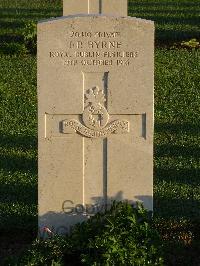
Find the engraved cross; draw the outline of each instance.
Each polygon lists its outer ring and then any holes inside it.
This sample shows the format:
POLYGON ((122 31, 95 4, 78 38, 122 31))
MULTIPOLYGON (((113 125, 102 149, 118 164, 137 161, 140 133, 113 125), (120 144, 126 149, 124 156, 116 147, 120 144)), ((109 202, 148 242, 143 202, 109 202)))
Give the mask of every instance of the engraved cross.
POLYGON ((129 131, 129 121, 117 118, 119 118, 118 114, 110 116, 107 110, 108 96, 108 78, 109 72, 103 73, 83 73, 83 103, 84 109, 82 114, 79 114, 79 119, 66 119, 61 122, 61 132, 64 134, 80 134, 83 138, 83 190, 83 204, 87 203, 91 203, 91 198, 99 203, 103 201, 105 204, 107 201, 107 138, 113 134, 127 134, 129 131), (100 185, 101 186, 99 195, 91 195, 92 191, 96 191, 91 187, 100 185), (91 171, 91 167, 97 170, 91 171), (97 180, 97 183, 93 183, 97 180), (99 176, 92 176, 97 175, 99 176))

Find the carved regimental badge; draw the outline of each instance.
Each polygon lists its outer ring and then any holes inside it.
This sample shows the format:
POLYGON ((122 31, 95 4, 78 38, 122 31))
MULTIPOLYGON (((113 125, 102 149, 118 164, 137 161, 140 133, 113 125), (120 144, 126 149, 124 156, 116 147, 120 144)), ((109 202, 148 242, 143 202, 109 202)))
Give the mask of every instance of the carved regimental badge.
POLYGON ((109 115, 107 110, 105 106, 106 102, 106 98, 104 92, 97 87, 94 87, 85 93, 85 108, 82 115, 82 119, 83 123, 80 122, 74 119, 66 120, 62 121, 62 130, 64 134, 69 134, 73 132, 73 131, 81 134, 87 137, 92 138, 106 137, 108 135, 112 133, 125 133, 129 132, 129 122, 125 120, 119 120, 109 121, 109 115))

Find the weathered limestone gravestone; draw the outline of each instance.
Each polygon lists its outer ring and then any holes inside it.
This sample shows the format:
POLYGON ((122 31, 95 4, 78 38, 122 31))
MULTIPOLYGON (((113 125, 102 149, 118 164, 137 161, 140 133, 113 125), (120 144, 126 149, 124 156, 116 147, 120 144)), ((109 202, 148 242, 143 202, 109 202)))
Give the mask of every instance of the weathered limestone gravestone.
MULTIPOLYGON (((80 6, 75 0, 66 0, 64 10, 65 17, 44 21, 38 24, 38 103, 39 133, 39 224, 40 228, 47 226, 60 233, 67 230, 70 226, 89 217, 113 200, 128 200, 129 202, 142 201, 147 208, 152 210, 153 194, 153 118, 154 58, 154 27, 153 22, 135 18, 120 16, 120 8, 117 9, 117 16, 98 14, 88 14, 92 8, 91 4, 96 1, 81 0, 80 6), (75 4, 79 13, 87 13, 80 15, 70 15, 76 13, 75 4), (89 12, 86 4, 90 3, 89 12)), ((121 7, 124 3, 121 15, 126 14, 127 2, 122 0, 101 0, 101 6, 108 14, 112 13, 115 2, 121 7)))
POLYGON ((63 14, 64 16, 76 14, 109 14, 123 16, 127 16, 127 0, 63 0, 63 14))

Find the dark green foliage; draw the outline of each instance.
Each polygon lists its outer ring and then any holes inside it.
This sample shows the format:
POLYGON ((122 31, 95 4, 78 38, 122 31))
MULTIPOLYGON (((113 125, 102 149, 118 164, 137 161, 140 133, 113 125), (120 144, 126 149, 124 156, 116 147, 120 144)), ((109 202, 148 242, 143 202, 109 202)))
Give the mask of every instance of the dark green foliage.
POLYGON ((130 205, 125 203, 115 203, 112 207, 105 215, 97 214, 97 216, 89 220, 88 222, 76 227, 72 235, 72 240, 75 244, 75 246, 79 247, 82 260, 86 265, 139 265, 163 265, 158 249, 160 244, 157 232, 150 226, 147 211, 142 206, 138 206, 138 208, 134 208, 130 205))
POLYGON ((47 240, 38 240, 34 243, 29 251, 18 263, 24 265, 51 265, 52 261, 54 261, 63 265, 84 265, 93 266, 97 265, 101 266, 108 265, 141 266, 152 265, 163 265, 163 260, 161 254, 162 245, 157 231, 153 228, 147 211, 139 204, 136 209, 127 203, 114 203, 109 211, 107 211, 103 214, 97 214, 86 222, 75 226, 70 236, 65 238, 57 237, 47 240))
POLYGON ((24 28, 22 32, 22 34, 24 41, 25 44, 30 53, 35 54, 36 54, 37 46, 37 26, 35 22, 31 21, 32 22, 27 23, 24 28))

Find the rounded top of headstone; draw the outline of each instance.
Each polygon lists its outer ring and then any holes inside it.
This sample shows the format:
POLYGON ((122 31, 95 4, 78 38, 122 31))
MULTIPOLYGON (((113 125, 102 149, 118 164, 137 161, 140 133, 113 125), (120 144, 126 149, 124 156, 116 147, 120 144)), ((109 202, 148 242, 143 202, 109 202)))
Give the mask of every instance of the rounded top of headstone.
POLYGON ((128 8, 127 0, 63 0, 63 14, 64 16, 68 15, 79 14, 109 14, 121 16, 127 16, 127 12, 128 8))

